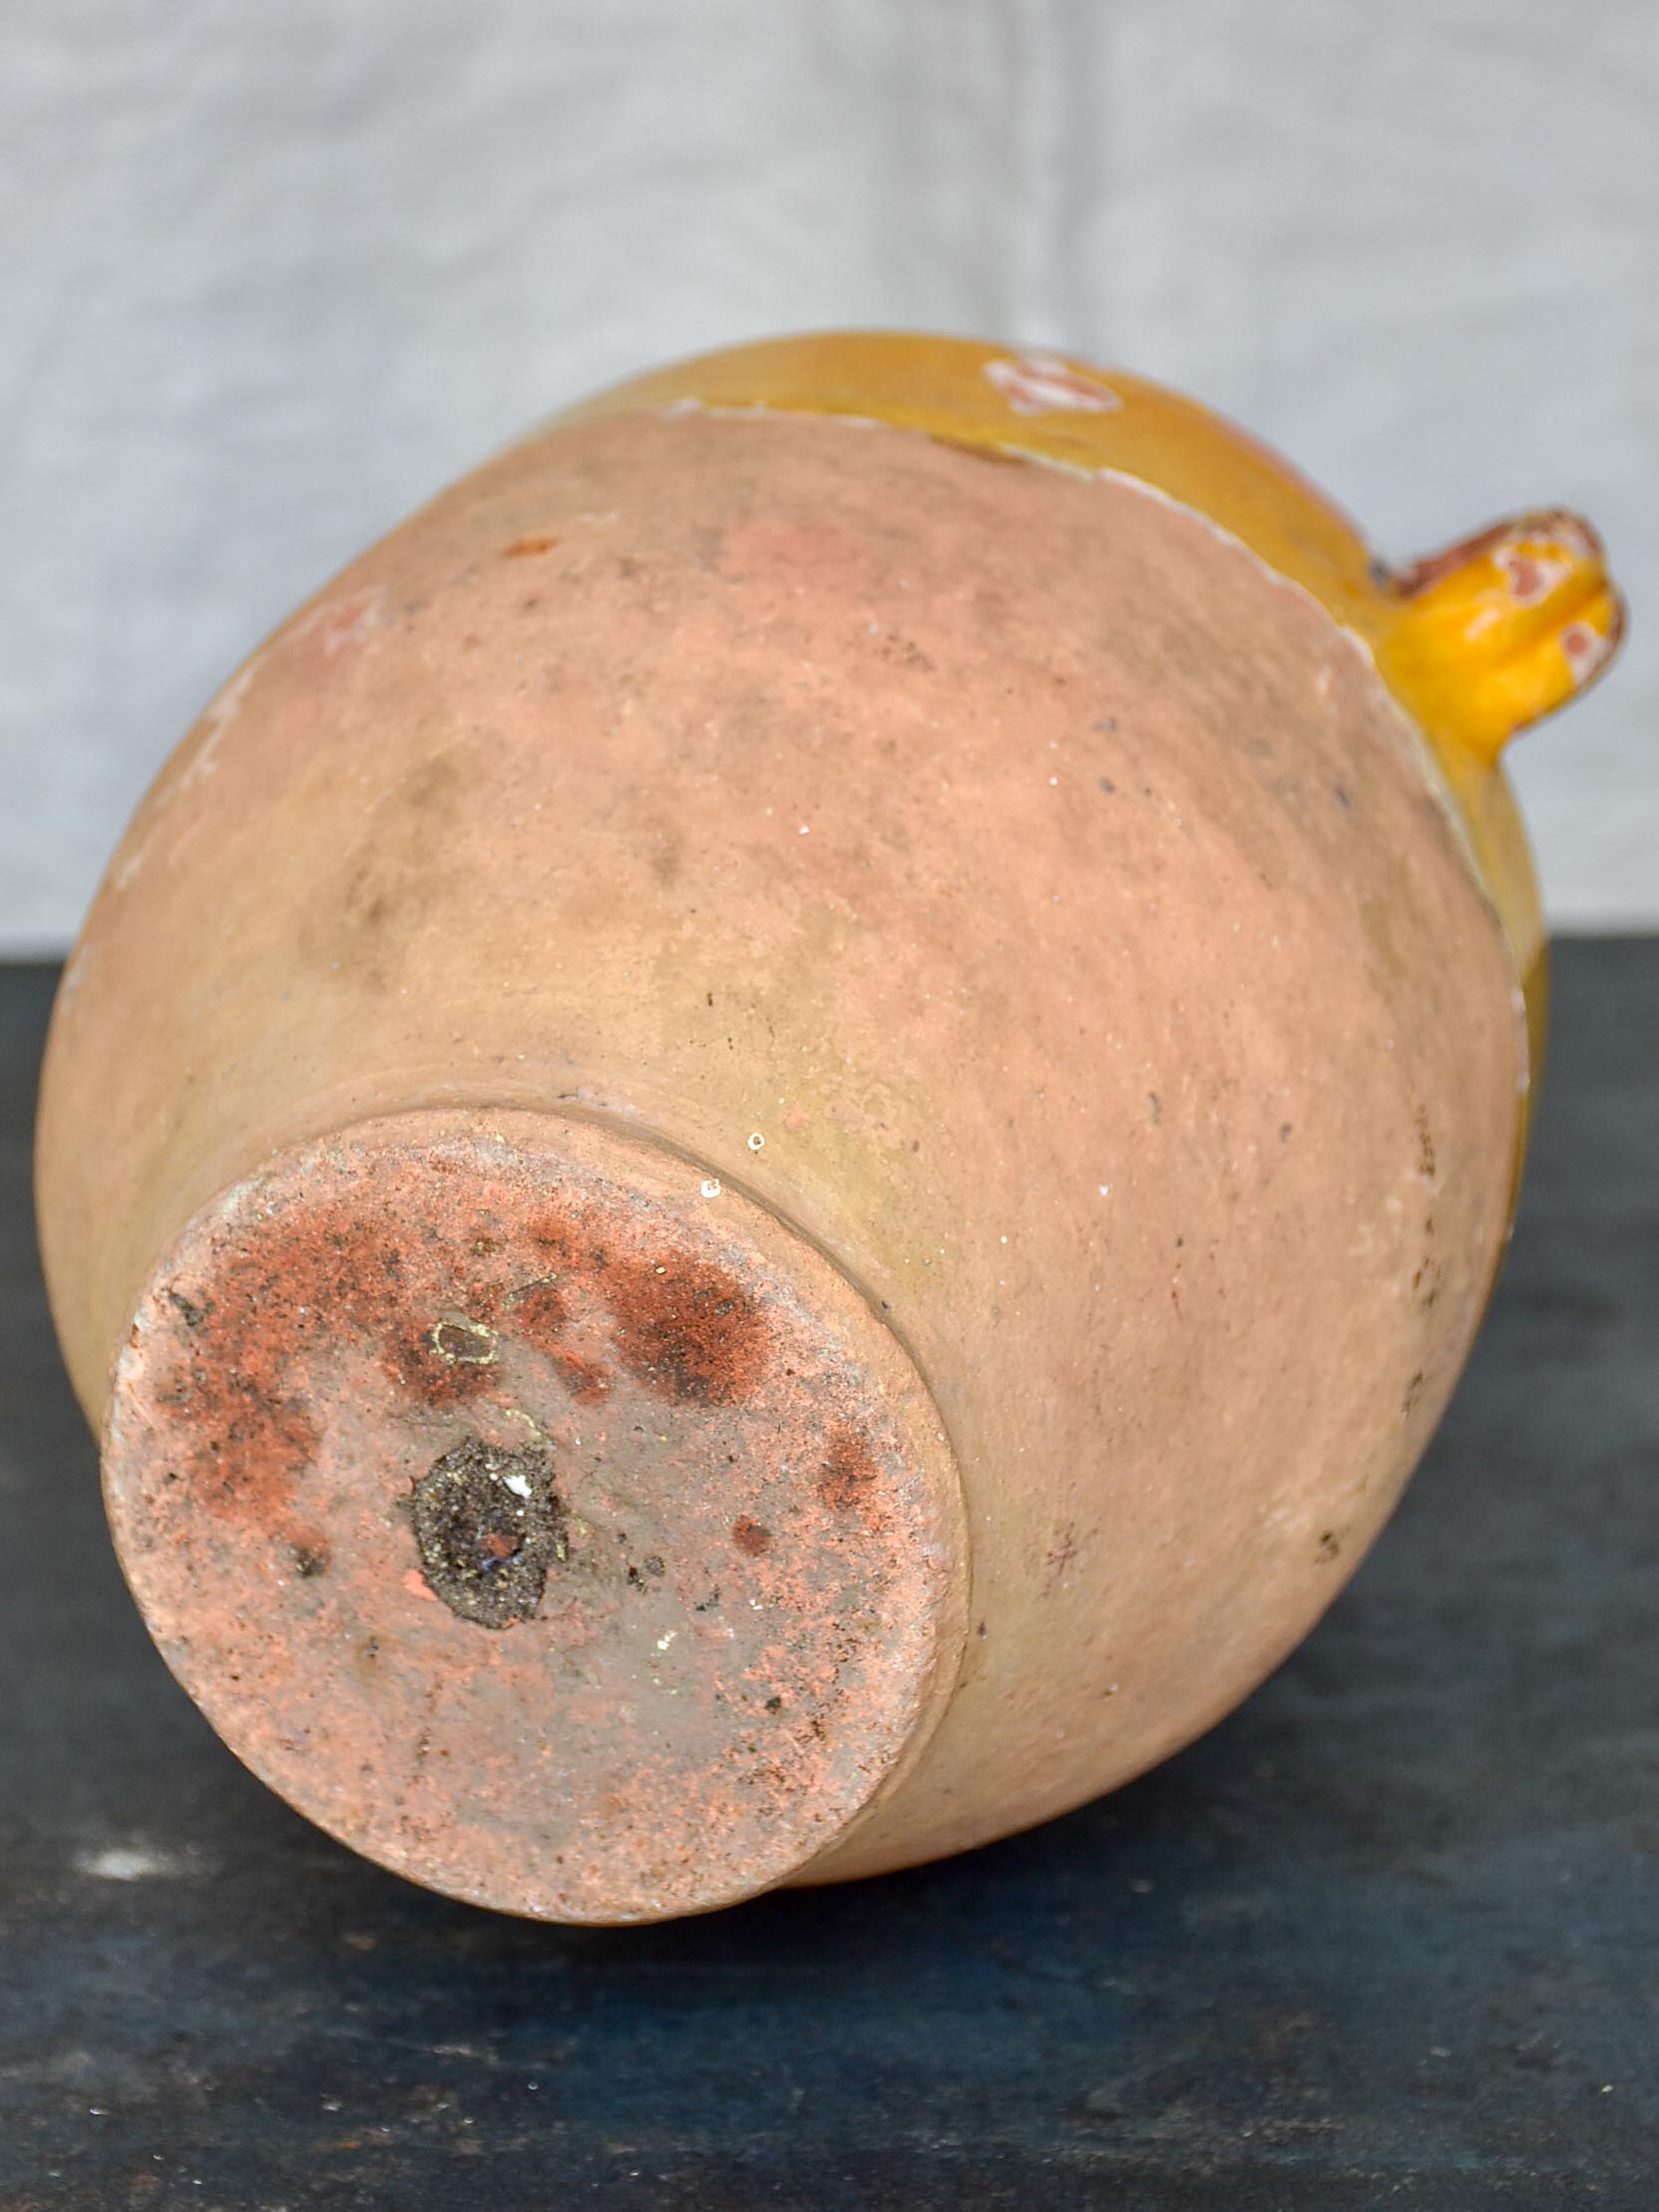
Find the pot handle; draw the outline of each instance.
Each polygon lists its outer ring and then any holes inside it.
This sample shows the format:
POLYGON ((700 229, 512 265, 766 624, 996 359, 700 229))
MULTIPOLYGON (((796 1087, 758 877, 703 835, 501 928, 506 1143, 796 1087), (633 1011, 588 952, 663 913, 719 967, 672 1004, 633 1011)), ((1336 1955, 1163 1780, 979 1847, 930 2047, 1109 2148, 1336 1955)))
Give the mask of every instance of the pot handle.
POLYGON ((1489 765, 1512 735, 1576 697, 1606 669, 1622 639, 1626 620, 1623 600, 1608 576, 1601 539, 1586 521, 1564 510, 1542 510, 1504 520, 1428 558, 1389 573, 1384 584, 1398 611, 1389 642, 1391 673, 1435 735, 1458 742, 1489 765))

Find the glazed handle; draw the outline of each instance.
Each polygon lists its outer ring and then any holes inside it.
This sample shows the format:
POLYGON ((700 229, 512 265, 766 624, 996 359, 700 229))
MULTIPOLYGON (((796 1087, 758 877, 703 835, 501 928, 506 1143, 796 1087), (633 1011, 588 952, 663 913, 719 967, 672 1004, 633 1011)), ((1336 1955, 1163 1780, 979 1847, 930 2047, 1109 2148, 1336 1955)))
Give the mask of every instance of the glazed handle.
POLYGON ((1390 648, 1393 668, 1428 728, 1492 764, 1511 735, 1580 694, 1608 666, 1623 636, 1626 609, 1607 572, 1601 539, 1586 521, 1566 511, 1545 510, 1510 518, 1386 577, 1386 588, 1399 610, 1390 648))

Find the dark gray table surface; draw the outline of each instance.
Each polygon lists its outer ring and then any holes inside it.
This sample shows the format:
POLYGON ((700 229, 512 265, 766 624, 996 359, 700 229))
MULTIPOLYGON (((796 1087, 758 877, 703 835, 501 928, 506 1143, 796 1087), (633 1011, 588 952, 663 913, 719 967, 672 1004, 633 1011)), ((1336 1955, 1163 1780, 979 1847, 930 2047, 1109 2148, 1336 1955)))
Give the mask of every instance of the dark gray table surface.
POLYGON ((1659 2206, 1659 940, 1605 941, 1559 948, 1554 1048, 1520 1227, 1494 1309, 1449 1419, 1394 1526, 1310 1641, 1228 1724, 1141 1783, 1053 1825, 968 1858, 845 1890, 778 1895, 699 1922, 614 1933, 512 1923, 415 1890, 351 1857, 287 1810, 231 1760, 163 1670, 124 1592, 101 1521, 94 1452, 63 1380, 38 1282, 26 1172, 36 1058, 54 976, 43 968, 0 973, 0 2206, 386 2208, 631 2204, 680 2208, 1097 2205, 1193 2212, 1659 2206))

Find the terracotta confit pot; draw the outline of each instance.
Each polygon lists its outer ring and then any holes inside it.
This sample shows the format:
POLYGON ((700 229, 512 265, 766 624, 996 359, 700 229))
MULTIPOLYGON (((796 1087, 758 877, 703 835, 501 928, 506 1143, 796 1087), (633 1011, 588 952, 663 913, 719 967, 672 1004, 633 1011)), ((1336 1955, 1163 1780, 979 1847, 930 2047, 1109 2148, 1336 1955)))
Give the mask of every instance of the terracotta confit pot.
POLYGON ((63 984, 44 1079, 38 1189, 51 1298, 79 1395, 103 1434, 108 1507, 127 1576, 167 1661, 239 1757, 312 1820, 380 1863, 461 1898, 553 1920, 645 1921, 959 1851, 1055 1814, 1144 1770, 1226 1713, 1310 1629, 1388 1517, 1466 1356, 1505 1241, 1543 993, 1538 905, 1498 748, 1596 673, 1622 623, 1593 533, 1565 514, 1528 515, 1394 574, 1284 463, 1195 405, 1134 378, 979 343, 865 333, 751 345, 655 373, 576 409, 442 494, 288 620, 223 688, 151 790, 117 853, 63 984))

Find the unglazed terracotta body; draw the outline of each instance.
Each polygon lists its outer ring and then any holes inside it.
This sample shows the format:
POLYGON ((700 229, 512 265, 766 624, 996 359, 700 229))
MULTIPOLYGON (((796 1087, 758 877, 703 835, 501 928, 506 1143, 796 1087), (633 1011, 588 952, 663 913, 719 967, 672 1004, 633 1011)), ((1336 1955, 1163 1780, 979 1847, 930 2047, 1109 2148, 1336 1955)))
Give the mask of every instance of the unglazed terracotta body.
POLYGON ((538 434, 454 487, 345 572, 245 664, 161 775, 117 855, 63 986, 43 1095, 39 1205, 54 1308, 79 1394, 105 1435, 106 1487, 125 1567, 167 1658, 241 1757, 324 1827, 413 1878, 506 1909, 580 1921, 652 1918, 961 1850, 1061 1811, 1160 1760, 1233 1706, 1310 1628, 1380 1529, 1441 1413, 1472 1339, 1506 1237, 1540 986, 1535 898, 1495 759, 1500 736, 1593 673, 1619 628, 1593 539, 1568 517, 1529 517, 1406 578, 1382 578, 1343 522, 1268 455, 1151 386, 989 347, 897 338, 796 341, 665 371, 538 434))

